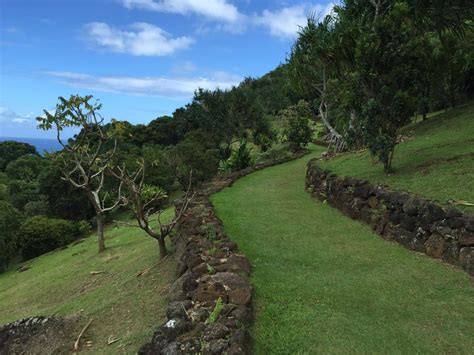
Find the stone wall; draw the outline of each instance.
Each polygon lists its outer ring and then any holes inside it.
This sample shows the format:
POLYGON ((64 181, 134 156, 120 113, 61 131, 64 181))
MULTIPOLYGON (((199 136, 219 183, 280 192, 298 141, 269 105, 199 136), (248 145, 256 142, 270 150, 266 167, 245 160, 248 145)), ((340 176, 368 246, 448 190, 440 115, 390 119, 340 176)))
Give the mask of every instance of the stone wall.
MULTIPOLYGON (((209 200, 210 195, 230 185, 239 178, 255 171, 301 157, 309 152, 305 149, 293 155, 293 157, 250 167, 211 182, 202 187, 193 200, 186 213, 177 226, 177 232, 173 240, 177 265, 177 279, 171 287, 168 295, 169 299, 166 314, 167 319, 154 334, 152 339, 139 350, 140 354, 251 354, 251 339, 248 329, 252 323, 252 287, 248 277, 251 270, 251 264, 224 232, 221 221, 216 217, 213 207, 209 200), (222 309, 216 313, 217 300, 221 301, 222 309)), ((179 209, 181 201, 177 201, 175 208, 179 209)))
POLYGON ((445 209, 434 202, 403 192, 390 190, 388 187, 371 185, 368 181, 339 177, 330 171, 318 167, 317 160, 313 159, 308 164, 305 184, 308 191, 316 198, 324 200, 344 213, 354 219, 360 220, 370 225, 374 231, 386 239, 395 241, 412 250, 426 254, 462 268, 471 275, 474 275, 474 215, 465 214, 454 208, 445 209))

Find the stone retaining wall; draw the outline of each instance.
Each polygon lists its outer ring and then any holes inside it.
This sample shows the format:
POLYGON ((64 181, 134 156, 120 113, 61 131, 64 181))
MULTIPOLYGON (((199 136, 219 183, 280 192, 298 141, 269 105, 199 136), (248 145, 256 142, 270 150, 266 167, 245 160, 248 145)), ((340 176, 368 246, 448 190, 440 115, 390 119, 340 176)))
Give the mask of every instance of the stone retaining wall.
MULTIPOLYGON (((224 188, 232 185, 234 181, 255 171, 301 157, 310 151, 304 150, 289 158, 253 166, 207 184, 198 192, 185 215, 178 224, 176 236, 172 239, 175 246, 175 257, 178 261, 177 266, 177 279, 171 287, 169 293, 169 302, 166 313, 167 320, 155 333, 150 343, 146 344, 139 350, 140 354, 251 354, 251 339, 248 329, 252 322, 252 287, 248 278, 251 268, 251 264, 224 232, 221 221, 216 217, 213 207, 209 200, 210 195, 224 188), (216 306, 219 299, 222 307, 216 306), (222 308, 217 313, 216 308, 222 308)), ((179 209, 181 201, 177 201, 175 208, 179 209)))
POLYGON ((374 186, 367 181, 350 178, 342 178, 331 172, 317 166, 317 159, 308 162, 305 186, 312 196, 327 202, 352 218, 363 221, 371 226, 375 232, 387 239, 395 241, 412 250, 424 253, 432 257, 441 259, 451 264, 462 267, 469 275, 474 275, 474 215, 465 214, 454 208, 445 209, 434 202, 403 192, 393 191, 383 186, 374 186))

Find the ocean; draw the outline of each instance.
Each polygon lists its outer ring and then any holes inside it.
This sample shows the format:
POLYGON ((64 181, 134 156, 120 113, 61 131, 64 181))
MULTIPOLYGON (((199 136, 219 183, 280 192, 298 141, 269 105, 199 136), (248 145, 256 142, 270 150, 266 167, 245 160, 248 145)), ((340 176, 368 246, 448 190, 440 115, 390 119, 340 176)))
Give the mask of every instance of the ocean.
POLYGON ((38 153, 43 155, 45 151, 50 152, 58 151, 62 149, 61 145, 54 139, 32 138, 9 137, 0 137, 0 141, 14 141, 27 143, 32 145, 36 147, 38 153))

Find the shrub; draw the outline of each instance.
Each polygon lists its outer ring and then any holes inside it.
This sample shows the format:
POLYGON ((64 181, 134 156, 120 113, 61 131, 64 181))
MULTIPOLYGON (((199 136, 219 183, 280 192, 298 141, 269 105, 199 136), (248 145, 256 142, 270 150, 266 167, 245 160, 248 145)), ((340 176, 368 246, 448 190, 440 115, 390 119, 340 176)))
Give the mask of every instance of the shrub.
POLYGON ((238 149, 232 152, 230 158, 226 160, 219 163, 219 171, 224 172, 232 172, 241 170, 251 165, 252 161, 249 148, 248 149, 246 140, 242 140, 238 149))
POLYGON ((20 230, 22 253, 23 258, 30 259, 60 247, 66 245, 85 233, 90 229, 86 222, 74 222, 66 220, 49 218, 44 216, 35 216, 28 219, 21 225, 20 230))
POLYGON ((257 161, 258 163, 271 162, 273 163, 277 161, 282 159, 289 158, 292 156, 292 152, 289 145, 287 144, 277 144, 279 145, 275 145, 268 150, 264 152, 263 152, 258 156, 257 161))
POLYGON ((23 215, 9 203, 5 201, 0 201, 0 271, 2 271, 8 266, 9 262, 16 254, 18 247, 18 230, 22 222, 23 215))

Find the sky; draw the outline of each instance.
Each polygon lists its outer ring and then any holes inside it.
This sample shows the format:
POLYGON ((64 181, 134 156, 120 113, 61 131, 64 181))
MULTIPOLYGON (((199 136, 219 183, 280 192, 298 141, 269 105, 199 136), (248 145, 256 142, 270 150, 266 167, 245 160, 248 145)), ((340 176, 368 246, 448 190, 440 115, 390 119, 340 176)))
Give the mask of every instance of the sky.
MULTIPOLYGON (((203 0, 0 0, 0 136, 47 138, 54 137, 56 132, 36 130, 35 117, 40 116, 44 110, 53 111, 59 96, 82 95, 91 94, 103 104, 101 112, 106 120, 113 118, 134 123, 147 123, 160 116, 170 114, 190 101, 195 90, 200 87, 208 89, 229 89, 246 77, 260 77, 285 61, 297 34, 298 26, 304 25, 309 14, 324 16, 333 6, 328 0, 311 1, 203 0)), ((75 131, 66 131, 67 136, 75 131)))

